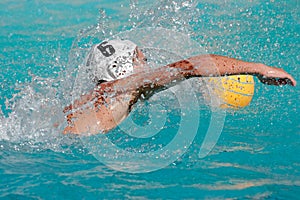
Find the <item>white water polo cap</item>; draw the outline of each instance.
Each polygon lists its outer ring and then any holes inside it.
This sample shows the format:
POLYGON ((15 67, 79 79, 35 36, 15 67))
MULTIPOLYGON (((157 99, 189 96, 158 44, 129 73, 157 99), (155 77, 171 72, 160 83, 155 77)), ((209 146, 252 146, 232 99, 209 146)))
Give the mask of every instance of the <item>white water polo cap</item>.
POLYGON ((135 52, 137 45, 132 42, 128 40, 109 40, 93 46, 91 50, 88 55, 86 65, 88 71, 92 77, 93 81, 97 82, 102 81, 109 81, 122 78, 127 76, 133 73, 133 57, 135 56, 135 52))

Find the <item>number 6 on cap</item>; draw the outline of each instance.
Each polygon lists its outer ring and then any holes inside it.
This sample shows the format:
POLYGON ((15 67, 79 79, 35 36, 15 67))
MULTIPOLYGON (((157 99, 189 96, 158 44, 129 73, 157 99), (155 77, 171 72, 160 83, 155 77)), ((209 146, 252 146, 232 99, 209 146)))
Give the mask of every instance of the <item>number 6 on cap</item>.
POLYGON ((103 46, 109 42, 104 42, 97 46, 97 47, 100 51, 105 57, 109 57, 115 53, 115 50, 112 45, 109 45, 103 46))

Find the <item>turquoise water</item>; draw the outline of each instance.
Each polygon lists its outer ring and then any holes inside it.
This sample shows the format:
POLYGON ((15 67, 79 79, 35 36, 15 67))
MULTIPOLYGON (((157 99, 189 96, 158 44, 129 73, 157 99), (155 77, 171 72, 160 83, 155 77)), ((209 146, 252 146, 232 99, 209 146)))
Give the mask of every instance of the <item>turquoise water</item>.
MULTIPOLYGON (((208 199, 299 199, 300 185, 300 160, 298 155, 300 150, 299 97, 299 87, 273 87, 260 84, 257 80, 254 98, 247 108, 235 111, 228 110, 220 138, 208 156, 199 159, 198 153, 210 121, 211 110, 206 106, 201 104, 199 110, 200 122, 197 134, 192 144, 182 156, 166 167, 148 173, 134 174, 114 170, 97 160, 80 138, 61 134, 63 124, 56 128, 52 126, 55 122, 63 122, 61 110, 71 101, 77 64, 83 58, 74 56, 74 52, 80 52, 75 47, 84 38, 95 32, 94 24, 107 32, 98 34, 108 37, 135 27, 161 27, 183 33, 199 43, 206 52, 236 57, 244 60, 260 62, 283 68, 295 76, 296 80, 300 80, 299 65, 299 2, 294 0, 286 1, 187 1, 141 1, 63 1, 5 1, 0 2, 1 8, 0 56, 1 69, 0 73, 1 89, 0 158, 1 168, 0 197, 4 199, 59 199, 130 198, 145 199, 150 198, 173 199, 187 198, 208 199)), ((177 106, 171 107, 168 116, 169 120, 164 130, 153 143, 146 141, 143 150, 158 149, 161 145, 166 145, 178 127, 179 119, 177 106)), ((108 137, 125 149, 136 143, 129 138, 112 131, 108 137)), ((150 108, 147 102, 139 106, 131 118, 137 118, 137 123, 142 124, 148 120, 149 116, 142 115, 144 109, 150 108)), ((162 36, 158 35, 156 39, 172 40, 166 35, 162 36)), ((150 106, 156 102, 150 100, 150 106)), ((196 125, 191 123, 191 129, 196 125)))

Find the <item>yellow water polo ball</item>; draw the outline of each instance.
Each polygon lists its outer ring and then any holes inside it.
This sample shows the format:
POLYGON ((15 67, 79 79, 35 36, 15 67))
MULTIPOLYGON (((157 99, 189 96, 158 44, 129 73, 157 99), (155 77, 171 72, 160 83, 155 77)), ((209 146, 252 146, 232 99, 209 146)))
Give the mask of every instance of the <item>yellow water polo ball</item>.
POLYGON ((213 78, 209 78, 209 83, 210 83, 212 87, 211 92, 213 92, 216 96, 220 98, 220 107, 223 108, 241 108, 246 106, 249 105, 252 99, 254 92, 254 81, 253 76, 249 75, 232 75, 230 76, 219 77, 213 78))

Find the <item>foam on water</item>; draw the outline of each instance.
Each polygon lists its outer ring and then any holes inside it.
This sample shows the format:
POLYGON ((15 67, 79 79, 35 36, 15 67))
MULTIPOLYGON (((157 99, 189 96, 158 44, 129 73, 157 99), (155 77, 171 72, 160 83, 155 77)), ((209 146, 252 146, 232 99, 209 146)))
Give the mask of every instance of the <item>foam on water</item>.
POLYGON ((68 138, 61 135, 64 118, 63 114, 61 110, 67 102, 59 95, 60 89, 59 84, 56 79, 33 77, 30 83, 20 85, 20 92, 14 95, 12 99, 6 101, 6 105, 11 111, 7 117, 2 117, 0 127, 0 140, 8 141, 12 143, 20 143, 20 150, 22 150, 22 146, 31 147, 35 149, 47 149, 58 150, 61 145, 69 144, 68 138))

